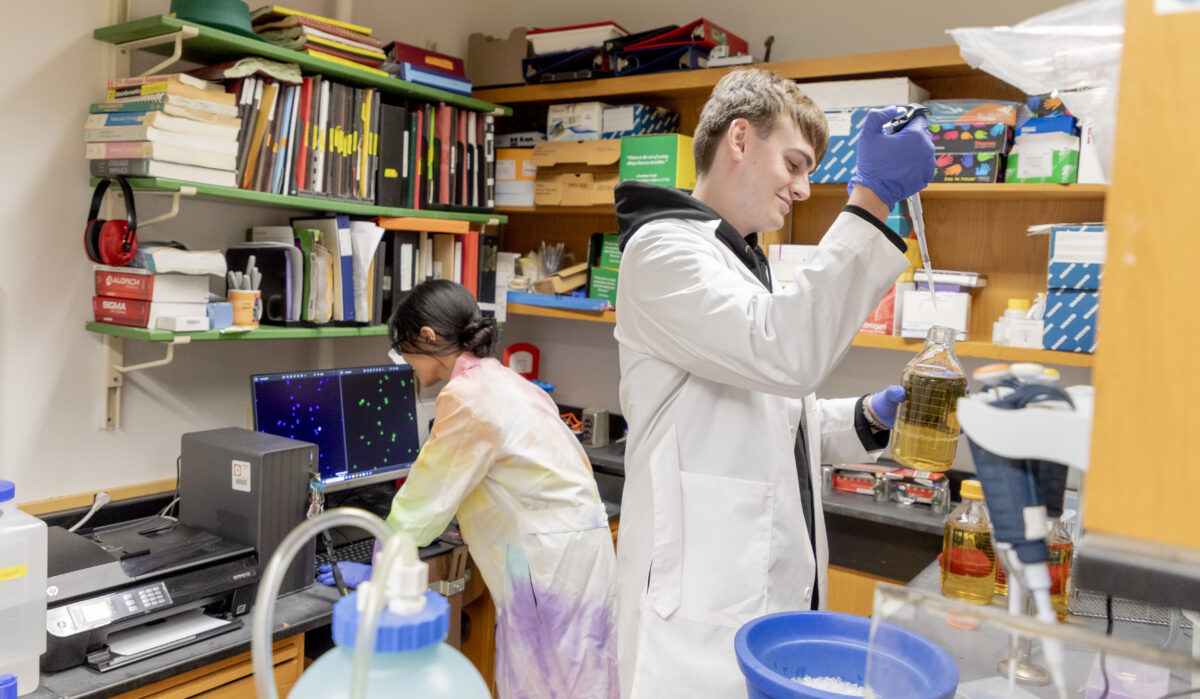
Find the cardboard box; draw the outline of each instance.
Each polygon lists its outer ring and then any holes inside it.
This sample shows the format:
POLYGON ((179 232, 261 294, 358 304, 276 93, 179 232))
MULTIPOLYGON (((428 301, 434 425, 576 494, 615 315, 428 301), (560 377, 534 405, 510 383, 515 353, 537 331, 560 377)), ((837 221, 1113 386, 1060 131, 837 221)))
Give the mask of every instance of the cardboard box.
POLYGON ((588 286, 588 298, 603 300, 615 307, 618 278, 619 274, 617 270, 598 266, 592 267, 588 286))
POLYGON ((1004 156, 998 153, 970 153, 950 154, 938 154, 936 161, 936 168, 933 182, 977 183, 997 183, 1004 170, 1004 156))
POLYGON ((1096 334, 1096 326, 1098 317, 1099 293, 1091 291, 1080 292, 1074 291, 1050 291, 1047 295, 1045 313, 1043 319, 1043 345, 1044 349, 1088 353, 1094 353, 1097 345, 1096 334))
POLYGON ((1054 291, 1098 291, 1103 277, 1107 251, 1107 232, 1103 225, 1084 225, 1080 226, 1052 226, 1050 230, 1051 236, 1047 283, 1047 289, 1054 291))
POLYGON ((130 267, 118 267, 94 264, 95 296, 113 297, 160 302, 206 303, 209 296, 209 275, 193 275, 174 273, 154 273, 146 269, 130 267))
POLYGON ((93 296, 94 319, 98 322, 138 327, 155 328, 159 317, 207 317, 207 303, 167 302, 156 302, 113 297, 93 296))
POLYGON ((559 104, 550 105, 547 110, 547 129, 546 133, 548 141, 565 141, 600 140, 603 126, 603 114, 608 105, 597 101, 590 102, 559 104))
POLYGON ((855 172, 859 134, 870 108, 858 108, 846 110, 836 110, 824 111, 829 127, 829 143, 824 158, 809 180, 814 183, 849 182, 855 172))
POLYGON ((1078 130, 1077 120, 1073 117, 1068 115, 1061 115, 1057 116, 1029 118, 1018 124, 1016 131, 1016 137, 1040 133, 1052 133, 1059 132, 1071 135, 1076 135, 1078 130))
POLYGON ((534 190, 537 168, 531 161, 534 148, 497 148, 496 152, 495 171, 495 206, 534 206, 534 190))
POLYGON ((953 327, 956 331, 956 340, 966 340, 969 324, 970 296, 966 293, 935 291, 937 302, 936 310, 930 292, 926 290, 909 290, 903 292, 901 325, 901 337, 923 339, 927 336, 929 328, 934 325, 953 327))
POLYGON ((797 86, 824 111, 839 110, 895 104, 900 105, 928 100, 930 93, 905 77, 857 80, 829 81, 801 83, 797 86))
POLYGON ((1064 133, 1045 133, 1028 135, 1018 138, 1009 154, 1005 181, 1017 183, 1076 183, 1079 160, 1079 137, 1064 133))
POLYGON ((587 206, 614 203, 613 191, 619 180, 618 164, 621 154, 621 140, 600 140, 596 141, 546 141, 535 146, 529 162, 537 168, 534 190, 534 201, 536 206, 587 206))
POLYGON ((1098 148, 1094 139, 1094 131, 1092 125, 1085 123, 1080 124, 1080 146, 1077 179, 1077 183, 1084 184, 1109 184, 1109 180, 1102 167, 1098 148))
POLYGON ((618 234, 605 234, 595 233, 589 241, 589 249, 594 245, 596 249, 595 254, 590 261, 593 265, 615 270, 619 268, 622 255, 620 247, 618 234))
POLYGON ((864 322, 858 331, 863 334, 886 335, 899 335, 902 327, 904 293, 915 288, 913 282, 897 282, 884 296, 864 322))
POLYGON ((929 127, 935 147, 935 153, 1002 153, 1008 150, 1011 140, 1011 129, 1003 123, 966 123, 960 124, 930 123, 929 127))
POLYGON ((632 104, 604 108, 602 122, 602 139, 610 139, 641 135, 676 133, 679 129, 680 119, 679 114, 668 109, 638 104, 632 104))
POLYGON ((690 190, 695 186, 696 178, 694 156, 692 148, 693 137, 677 134, 628 137, 621 139, 621 153, 619 171, 619 181, 633 180, 690 190))
POLYGON ((527 27, 515 27, 507 38, 497 38, 477 32, 468 37, 467 59, 465 65, 466 76, 475 88, 500 85, 523 84, 521 61, 529 55, 528 42, 526 38, 527 27))
POLYGON ((532 285, 535 292, 541 294, 566 294, 577 288, 583 287, 588 282, 588 263, 580 263, 564 269, 551 276, 535 280, 532 285))

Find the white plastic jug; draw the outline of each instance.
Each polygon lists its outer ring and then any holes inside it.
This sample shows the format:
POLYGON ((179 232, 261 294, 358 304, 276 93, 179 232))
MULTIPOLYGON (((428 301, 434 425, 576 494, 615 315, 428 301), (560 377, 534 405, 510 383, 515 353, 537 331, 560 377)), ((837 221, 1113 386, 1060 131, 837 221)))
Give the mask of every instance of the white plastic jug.
POLYGON ((46 649, 47 526, 44 522, 19 510, 15 501, 15 485, 10 481, 0 480, 0 630, 0 676, 10 672, 17 677, 17 695, 27 695, 39 686, 39 657, 46 649))
MULTIPOLYGON (((385 610, 380 620, 375 649, 368 672, 366 696, 370 698, 419 697, 423 699, 491 699, 487 685, 472 663, 458 651, 444 642, 449 629, 449 603, 435 592, 425 592, 426 604, 424 611, 414 615, 401 616, 385 610)), ((313 663, 290 692, 287 699, 334 699, 349 697, 354 648, 360 615, 356 608, 357 591, 335 603, 332 630, 336 646, 313 663)))

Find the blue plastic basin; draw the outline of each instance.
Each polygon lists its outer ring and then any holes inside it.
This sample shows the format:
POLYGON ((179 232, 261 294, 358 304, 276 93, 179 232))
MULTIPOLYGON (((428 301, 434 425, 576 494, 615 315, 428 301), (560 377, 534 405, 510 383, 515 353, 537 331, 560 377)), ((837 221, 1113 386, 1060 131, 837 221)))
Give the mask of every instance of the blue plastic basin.
MULTIPOLYGON (((794 677, 835 677, 861 686, 865 681, 871 620, 865 617, 834 612, 801 611, 777 613, 757 618, 742 626, 734 637, 738 663, 746 678, 750 699, 787 699, 797 697, 820 699, 845 699, 845 695, 828 692, 800 684, 794 677)), ((958 669, 951 657, 941 648, 916 633, 881 622, 877 628, 872 657, 872 690, 879 698, 930 699, 950 699, 955 695, 958 679, 958 669), (879 678, 886 678, 885 686, 879 686, 879 678)))

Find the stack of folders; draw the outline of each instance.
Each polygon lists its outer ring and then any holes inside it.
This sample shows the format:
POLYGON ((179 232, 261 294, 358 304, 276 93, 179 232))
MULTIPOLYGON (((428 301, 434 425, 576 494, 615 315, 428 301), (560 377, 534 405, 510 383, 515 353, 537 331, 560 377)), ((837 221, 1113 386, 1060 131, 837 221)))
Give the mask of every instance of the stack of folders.
POLYGON ((371 28, 274 5, 259 8, 250 14, 255 33, 269 43, 343 66, 381 76, 388 74, 380 69, 387 57, 383 51, 383 43, 371 36, 371 28))
POLYGON ((472 90, 472 84, 466 79, 464 61, 460 58, 454 57, 400 42, 394 41, 384 47, 387 59, 382 68, 390 74, 403 80, 469 96, 472 90))
POLYGON ((85 126, 86 155, 92 176, 161 177, 212 185, 236 186, 238 135, 242 125, 235 95, 226 91, 223 85, 180 73, 173 73, 108 81, 106 102, 92 104, 85 126))
POLYGON ((381 256, 377 262, 383 277, 380 284, 383 318, 387 318, 395 300, 421 282, 431 279, 445 279, 461 283, 482 303, 494 303, 499 239, 498 234, 473 230, 466 221, 392 218, 382 217, 377 222, 388 231, 383 238, 381 256), (408 230, 419 227, 424 230, 408 230))

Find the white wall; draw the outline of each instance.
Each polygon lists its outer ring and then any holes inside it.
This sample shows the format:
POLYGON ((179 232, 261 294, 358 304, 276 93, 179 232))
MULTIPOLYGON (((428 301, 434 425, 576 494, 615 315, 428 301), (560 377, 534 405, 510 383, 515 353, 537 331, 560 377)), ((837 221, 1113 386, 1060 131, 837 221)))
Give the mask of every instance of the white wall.
MULTIPOLYGON (((209 343, 179 347, 173 365, 132 374, 125 382, 121 431, 100 430, 103 409, 100 358, 103 339, 82 330, 90 315, 91 276, 80 246, 90 192, 80 130, 89 103, 102 99, 110 46, 91 39, 92 28, 110 23, 108 3, 48 0, 12 4, 5 17, 12 30, 2 46, 0 130, 3 134, 0 203, 9 223, 0 265, 0 478, 17 481, 19 502, 173 477, 180 433, 248 423, 248 375, 256 372, 385 362, 386 339, 209 343)), ((706 17, 747 39, 757 49, 769 32, 776 36, 773 58, 780 60, 945 44, 944 27, 1014 22, 1047 8, 1041 0, 951 3, 916 0, 901 5, 867 0, 727 3, 708 0, 686 3, 650 3, 616 0, 600 6, 579 3, 466 1, 437 4, 292 0, 287 5, 326 15, 349 8, 351 20, 373 26, 378 36, 423 45, 433 41, 442 51, 464 55, 467 36, 475 30, 505 36, 513 25, 554 27, 613 18, 631 31, 706 17)), ((616 352, 609 325, 515 319, 506 330, 504 341, 529 340, 542 347, 545 378, 558 384, 562 402, 616 408, 616 352)), ((222 248, 239 239, 246 226, 285 222, 291 212, 185 200, 179 218, 141 232, 142 239, 176 239, 198 248, 222 248)), ((906 358, 899 353, 855 349, 827 388, 831 395, 861 393, 893 381, 906 358)), ((164 346, 125 342, 127 364, 158 358, 164 346)), ((167 11, 168 0, 140 0, 132 5, 135 18, 167 11)), ((165 198, 139 197, 139 213, 146 218, 165 209, 165 198)))

